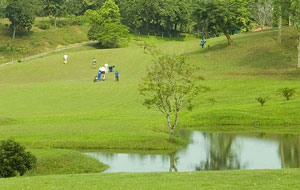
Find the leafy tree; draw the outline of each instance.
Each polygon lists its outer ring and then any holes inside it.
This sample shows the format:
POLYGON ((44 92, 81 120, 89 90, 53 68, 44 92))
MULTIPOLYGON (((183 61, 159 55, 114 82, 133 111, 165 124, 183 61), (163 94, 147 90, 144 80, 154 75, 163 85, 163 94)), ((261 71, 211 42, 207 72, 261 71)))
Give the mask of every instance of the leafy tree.
POLYGON ((247 30, 250 23, 250 18, 251 14, 250 7, 251 4, 250 1, 238 0, 212 0, 208 1, 204 0, 199 0, 195 4, 195 8, 192 15, 198 29, 203 31, 207 34, 213 35, 217 35, 220 33, 224 33, 227 38, 229 46, 233 42, 230 35, 236 30, 243 30, 241 29, 247 30))
POLYGON ((285 97, 287 101, 291 99, 292 97, 296 95, 296 88, 290 88, 286 87, 286 88, 279 89, 278 92, 279 94, 285 97))
POLYGON ((43 0, 44 2, 44 11, 45 15, 49 16, 50 17, 54 17, 54 24, 56 28, 57 23, 57 19, 58 17, 62 17, 66 15, 66 10, 67 12, 66 5, 66 1, 64 0, 43 0))
POLYGON ((120 10, 122 17, 122 21, 133 30, 137 33, 137 30, 147 33, 154 32, 165 32, 170 33, 175 31, 181 30, 188 24, 190 16, 191 8, 191 4, 189 0, 154 0, 150 1, 146 0, 120 0, 120 10))
POLYGON ((8 140, 6 141, 2 141, 0 144, 0 178, 10 177, 17 176, 21 176, 23 175, 34 167, 36 163, 36 159, 30 152, 26 152, 24 148, 18 143, 12 140, 8 140))
POLYGON ((156 109, 162 113, 165 117, 167 121, 169 129, 170 141, 174 141, 175 140, 174 136, 175 130, 178 124, 180 112, 185 108, 192 109, 192 101, 204 88, 200 86, 199 82, 202 78, 198 75, 199 71, 191 64, 187 62, 185 57, 180 55, 169 55, 171 54, 162 55, 152 46, 146 44, 145 48, 154 58, 154 62, 148 69, 147 76, 143 80, 139 87, 140 94, 145 97, 144 101, 144 105, 148 108, 156 109))
POLYGON ((252 16, 255 21, 260 25, 263 30, 266 24, 267 25, 271 26, 273 17, 273 9, 272 0, 255 0, 252 6, 252 16))
POLYGON ((5 9, 8 3, 7 0, 0 0, 0 18, 3 17, 5 17, 5 9))
POLYGON ((117 47, 119 42, 121 38, 127 37, 128 33, 128 28, 125 26, 121 24, 120 18, 120 14, 118 6, 111 0, 107 0, 99 10, 88 10, 85 15, 87 16, 88 20, 91 24, 92 25, 88 33, 88 35, 89 39, 94 40, 98 40, 100 44, 104 46, 105 47, 117 47))
POLYGON ((10 21, 11 23, 10 28, 12 29, 13 33, 13 39, 15 39, 15 35, 17 30, 21 30, 25 29, 29 31, 31 29, 35 19, 35 12, 33 3, 29 0, 15 0, 13 1, 9 1, 9 3, 6 8, 6 16, 10 21))

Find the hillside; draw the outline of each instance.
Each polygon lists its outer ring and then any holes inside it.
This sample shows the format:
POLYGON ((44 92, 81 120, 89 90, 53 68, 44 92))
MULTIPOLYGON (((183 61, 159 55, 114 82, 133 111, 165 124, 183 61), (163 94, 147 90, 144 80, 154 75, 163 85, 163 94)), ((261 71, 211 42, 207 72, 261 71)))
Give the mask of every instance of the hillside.
POLYGON ((94 189, 103 188, 116 189, 120 187, 133 188, 138 186, 145 189, 156 187, 160 189, 179 189, 183 186, 168 181, 175 179, 183 180, 189 189, 194 189, 196 184, 201 184, 209 189, 233 189, 230 184, 235 184, 237 189, 243 189, 245 183, 249 189, 256 182, 263 185, 256 189, 296 189, 297 180, 300 170, 248 171, 200 172, 173 174, 164 173, 158 174, 100 174, 78 175, 54 175, 57 174, 92 173, 101 171, 107 167, 86 158, 69 159, 80 152, 67 150, 61 153, 57 148, 83 149, 120 149, 134 151, 171 152, 187 143, 178 137, 176 144, 168 142, 168 131, 165 120, 160 113, 142 107, 142 98, 139 94, 137 88, 141 78, 145 75, 147 66, 151 64, 152 59, 139 45, 143 40, 156 44, 162 52, 178 53, 187 55, 190 62, 202 68, 198 71, 206 78, 200 82, 211 90, 198 96, 192 112, 183 112, 179 127, 212 132, 262 132, 300 134, 300 120, 299 116, 300 106, 299 95, 287 101, 277 93, 278 89, 286 87, 299 89, 299 81, 300 71, 296 69, 297 62, 296 35, 292 28, 284 28, 284 37, 283 44, 277 44, 277 30, 271 30, 255 33, 240 34, 233 37, 234 45, 229 47, 224 36, 208 40, 209 48, 201 49, 198 39, 178 40, 133 36, 129 47, 116 49, 94 49, 85 46, 75 50, 56 53, 29 61, 0 67, 0 139, 13 138, 24 145, 45 162, 52 160, 45 168, 38 168, 30 175, 53 175, 48 177, 22 177, 0 180, 0 189, 19 189, 23 187, 30 189, 54 189, 94 189), (115 65, 120 74, 120 82, 115 82, 113 73, 109 74, 104 82, 94 83, 93 79, 97 72, 92 66, 93 56, 97 61, 97 68, 106 64, 115 65), (259 95, 269 96, 270 100, 262 108, 255 99, 259 95), (70 163, 62 172, 58 165, 60 159, 70 163), (64 52, 69 54, 69 64, 64 65, 62 59, 64 52), (80 159, 85 159, 87 166, 83 165, 73 166, 80 163, 80 159), (165 181, 158 185, 158 179, 165 181))
POLYGON ((50 29, 41 29, 41 25, 47 21, 47 19, 38 18, 34 26, 30 32, 19 32, 15 40, 12 40, 11 33, 8 28, 9 23, 7 19, 0 19, 0 64, 9 62, 13 60, 19 60, 25 57, 34 55, 51 50, 64 47, 69 45, 83 42, 88 40, 87 35, 88 27, 83 25, 81 26, 72 26, 68 25, 55 28, 52 25, 50 29))

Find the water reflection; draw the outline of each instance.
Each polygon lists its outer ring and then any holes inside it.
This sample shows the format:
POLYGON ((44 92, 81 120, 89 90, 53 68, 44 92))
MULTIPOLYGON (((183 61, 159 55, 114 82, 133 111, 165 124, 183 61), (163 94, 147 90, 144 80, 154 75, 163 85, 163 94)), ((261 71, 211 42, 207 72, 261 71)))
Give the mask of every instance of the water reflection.
POLYGON ((279 154, 281 157, 282 168, 299 168, 300 166, 300 136, 298 135, 285 135, 281 137, 280 142, 279 154))
POLYGON ((181 172, 203 170, 221 170, 244 169, 269 169, 292 168, 300 168, 300 135, 275 135, 262 133, 258 134, 216 134, 196 132, 182 131, 179 135, 190 139, 190 143, 184 148, 174 153, 167 155, 127 154, 121 153, 85 153, 96 158, 111 167, 104 172, 181 172))
POLYGON ((202 161, 201 161, 200 165, 196 167, 196 170, 225 170, 240 169, 246 167, 241 165, 236 149, 232 148, 232 145, 234 141, 235 137, 235 135, 231 134, 225 135, 227 134, 203 134, 205 139, 206 139, 206 151, 207 151, 206 155, 206 160, 202 161))

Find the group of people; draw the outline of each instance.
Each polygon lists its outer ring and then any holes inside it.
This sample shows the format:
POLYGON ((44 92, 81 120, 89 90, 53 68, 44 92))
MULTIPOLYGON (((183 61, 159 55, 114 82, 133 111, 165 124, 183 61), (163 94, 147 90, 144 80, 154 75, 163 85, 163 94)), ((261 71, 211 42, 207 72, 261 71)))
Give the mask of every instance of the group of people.
MULTIPOLYGON (((105 81, 106 77, 106 74, 114 72, 114 70, 115 66, 110 66, 107 64, 105 64, 104 67, 101 67, 99 68, 97 76, 95 76, 94 82, 95 82, 99 81, 98 82, 102 80, 103 81, 105 81)), ((118 83, 119 79, 119 73, 116 69, 115 74, 115 79, 118 83)), ((96 68, 96 60, 94 57, 92 63, 93 68, 96 68)))
MULTIPOLYGON (((94 82, 101 81, 101 80, 105 81, 106 75, 107 74, 110 72, 110 73, 114 72, 114 70, 115 66, 110 66, 107 64, 105 64, 104 67, 101 67, 99 68, 97 76, 95 76, 94 81, 94 82)), ((69 63, 68 62, 68 55, 66 54, 65 53, 63 57, 64 63, 65 64, 69 63)), ((119 81, 119 73, 116 69, 115 74, 115 80, 118 81, 119 81)), ((94 58, 93 57, 92 66, 95 70, 96 68, 96 59, 94 58)))

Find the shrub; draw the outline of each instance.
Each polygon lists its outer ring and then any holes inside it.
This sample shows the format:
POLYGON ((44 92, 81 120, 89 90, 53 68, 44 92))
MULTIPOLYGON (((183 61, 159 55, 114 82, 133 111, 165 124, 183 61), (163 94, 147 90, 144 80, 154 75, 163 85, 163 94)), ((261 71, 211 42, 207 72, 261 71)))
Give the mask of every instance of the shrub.
POLYGON ((286 87, 286 88, 279 89, 278 92, 279 94, 285 97, 287 101, 291 99, 292 97, 296 95, 296 88, 290 88, 286 87))
POLYGON ((264 105, 269 99, 269 97, 265 96, 267 97, 261 96, 257 97, 256 100, 262 105, 260 106, 264 106, 264 105))
POLYGON ((45 30, 50 29, 51 25, 51 23, 49 22, 41 22, 36 25, 41 29, 45 30))
POLYGON ((23 175, 34 167, 36 163, 36 159, 30 152, 26 152, 24 147, 23 147, 18 143, 13 140, 9 139, 11 140, 3 141, 0 144, 0 178, 19 176, 23 175))

